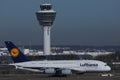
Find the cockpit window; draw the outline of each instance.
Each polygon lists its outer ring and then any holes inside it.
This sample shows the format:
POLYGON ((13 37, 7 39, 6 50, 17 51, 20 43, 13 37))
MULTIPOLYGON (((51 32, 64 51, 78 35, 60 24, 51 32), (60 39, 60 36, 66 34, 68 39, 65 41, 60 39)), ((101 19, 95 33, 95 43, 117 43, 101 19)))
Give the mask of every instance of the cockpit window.
POLYGON ((106 63, 105 66, 108 66, 106 63))

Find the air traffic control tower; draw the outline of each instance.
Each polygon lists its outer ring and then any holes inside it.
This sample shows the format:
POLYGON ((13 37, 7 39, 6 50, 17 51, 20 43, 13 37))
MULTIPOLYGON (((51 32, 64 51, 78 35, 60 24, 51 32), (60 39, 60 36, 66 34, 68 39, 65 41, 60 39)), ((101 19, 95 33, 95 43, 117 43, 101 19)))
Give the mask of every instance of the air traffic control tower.
POLYGON ((39 23, 42 27, 44 36, 43 35, 44 39, 43 37, 44 41, 43 39, 44 43, 44 54, 46 55, 50 55, 51 53, 51 47, 50 49, 51 43, 50 45, 51 41, 50 40, 51 36, 50 38, 51 28, 52 26, 56 16, 56 10, 55 12, 52 8, 52 4, 51 4, 47 2, 45 2, 45 3, 40 5, 40 9, 42 9, 37 12, 36 11, 37 21, 38 19, 39 23))

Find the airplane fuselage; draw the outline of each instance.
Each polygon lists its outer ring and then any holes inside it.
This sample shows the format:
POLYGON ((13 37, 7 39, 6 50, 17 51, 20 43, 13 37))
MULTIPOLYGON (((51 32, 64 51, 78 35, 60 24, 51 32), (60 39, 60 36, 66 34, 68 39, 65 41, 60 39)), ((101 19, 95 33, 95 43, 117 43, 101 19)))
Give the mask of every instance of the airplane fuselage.
POLYGON ((93 60, 55 60, 47 61, 49 60, 46 60, 42 61, 32 61, 17 63, 11 65, 15 65, 17 68, 18 69, 28 70, 36 72, 41 72, 53 74, 57 72, 58 71, 62 72, 62 71, 66 73, 68 73, 69 71, 70 74, 76 71, 77 72, 81 73, 88 72, 99 72, 106 71, 110 71, 111 69, 107 64, 101 61, 93 60))

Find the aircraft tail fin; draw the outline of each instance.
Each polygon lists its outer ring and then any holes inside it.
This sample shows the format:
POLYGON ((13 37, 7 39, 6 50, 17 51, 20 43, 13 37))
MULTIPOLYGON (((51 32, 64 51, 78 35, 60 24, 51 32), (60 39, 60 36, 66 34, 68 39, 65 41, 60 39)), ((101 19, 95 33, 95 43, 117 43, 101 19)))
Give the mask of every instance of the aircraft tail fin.
POLYGON ((29 60, 17 47, 10 41, 5 41, 6 46, 14 62, 14 63, 25 62, 29 61, 29 60))

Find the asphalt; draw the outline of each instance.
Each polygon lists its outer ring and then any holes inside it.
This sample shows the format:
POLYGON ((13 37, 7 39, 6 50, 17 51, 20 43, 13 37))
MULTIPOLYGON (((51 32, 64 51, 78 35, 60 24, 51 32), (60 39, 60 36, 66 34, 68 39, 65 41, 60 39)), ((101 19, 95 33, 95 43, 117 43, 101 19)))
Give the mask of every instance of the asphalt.
POLYGON ((114 75, 110 77, 111 76, 104 76, 104 77, 100 75, 103 73, 85 73, 87 74, 79 75, 71 75, 67 76, 59 77, 52 76, 43 74, 0 74, 0 80, 120 80, 120 73, 113 73, 115 74, 111 73, 112 74, 114 75))

